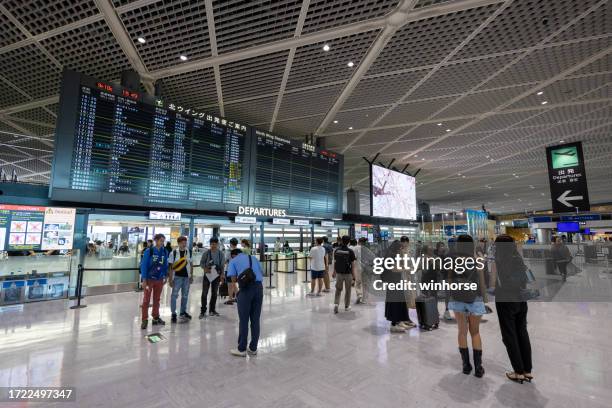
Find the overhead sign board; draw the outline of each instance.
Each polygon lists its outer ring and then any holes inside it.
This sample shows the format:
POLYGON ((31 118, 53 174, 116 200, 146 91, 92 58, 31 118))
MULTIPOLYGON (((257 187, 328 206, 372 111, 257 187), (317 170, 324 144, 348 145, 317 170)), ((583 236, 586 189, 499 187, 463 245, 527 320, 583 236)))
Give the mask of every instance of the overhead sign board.
POLYGON ((569 212, 577 210, 582 211, 590 211, 590 206, 582 146, 581 141, 567 144, 547 147, 546 151, 547 157, 549 181, 553 212, 558 213, 569 212))
POLYGON ((273 224, 282 225, 290 225, 291 221, 290 219, 286 218, 274 218, 273 220, 273 224))
POLYGON ((257 221, 256 217, 237 216, 235 217, 235 221, 236 223, 247 224, 255 224, 258 222, 257 221))
POLYGON ((334 227, 334 221, 321 221, 321 227, 334 227))
POLYGON ((279 209, 263 207, 239 206, 237 211, 239 215, 253 216, 282 217, 287 217, 286 209, 279 209))
POLYGON ((170 212, 154 211, 150 211, 149 215, 149 219, 154 220, 163 220, 180 221, 181 219, 181 213, 179 212, 170 212))

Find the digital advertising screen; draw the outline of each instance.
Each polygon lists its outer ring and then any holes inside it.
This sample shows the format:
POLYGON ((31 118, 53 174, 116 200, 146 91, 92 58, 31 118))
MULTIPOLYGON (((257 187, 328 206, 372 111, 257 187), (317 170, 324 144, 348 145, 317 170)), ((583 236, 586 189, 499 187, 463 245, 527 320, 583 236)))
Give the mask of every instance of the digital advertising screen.
POLYGON ((76 209, 72 208, 10 205, 0 205, 0 250, 13 251, 34 250, 32 251, 63 250, 72 249, 73 243, 76 209))
POLYGON ((412 220, 416 219, 417 210, 416 197, 415 178, 406 174, 376 165, 371 165, 371 212, 372 216, 412 220))

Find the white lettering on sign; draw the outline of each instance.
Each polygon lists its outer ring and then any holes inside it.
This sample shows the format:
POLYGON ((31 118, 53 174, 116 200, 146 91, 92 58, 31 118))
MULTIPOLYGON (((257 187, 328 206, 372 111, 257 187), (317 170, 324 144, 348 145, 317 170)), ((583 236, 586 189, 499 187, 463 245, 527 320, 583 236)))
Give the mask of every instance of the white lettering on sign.
POLYGON ((334 226, 334 222, 332 221, 321 221, 321 226, 324 227, 332 227, 334 226))
POLYGON ((311 224, 309 220, 304 220, 296 219, 293 221, 294 225, 298 225, 303 226, 311 224))
POLYGON ((238 215, 255 216, 282 217, 287 217, 286 210, 282 209, 276 209, 270 208, 260 207, 238 206, 238 215))

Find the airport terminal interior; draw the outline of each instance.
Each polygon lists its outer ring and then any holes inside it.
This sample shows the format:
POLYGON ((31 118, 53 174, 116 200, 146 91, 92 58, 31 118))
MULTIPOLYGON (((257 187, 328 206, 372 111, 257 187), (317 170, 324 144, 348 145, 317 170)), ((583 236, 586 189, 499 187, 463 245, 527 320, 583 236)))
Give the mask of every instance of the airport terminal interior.
POLYGON ((612 108, 612 1, 602 0, 0 0, 0 407, 283 407, 610 407, 612 399, 612 108))

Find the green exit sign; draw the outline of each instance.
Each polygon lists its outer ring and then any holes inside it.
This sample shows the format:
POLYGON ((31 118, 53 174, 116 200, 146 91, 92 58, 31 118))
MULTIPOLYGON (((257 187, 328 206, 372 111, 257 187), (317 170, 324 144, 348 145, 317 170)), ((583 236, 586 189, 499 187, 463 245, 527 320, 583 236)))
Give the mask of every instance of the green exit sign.
POLYGON ((570 167, 574 167, 579 165, 579 159, 577 149, 575 146, 570 146, 568 147, 562 147, 555 149, 551 150, 552 168, 555 169, 560 169, 570 167))

